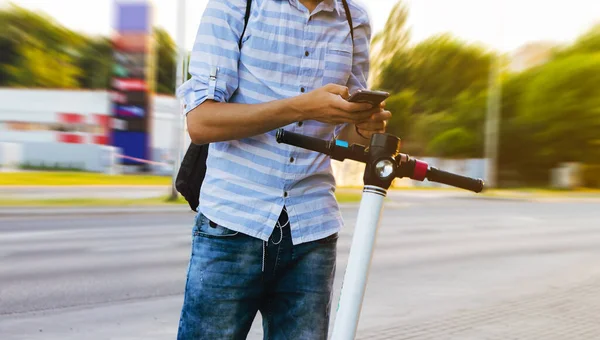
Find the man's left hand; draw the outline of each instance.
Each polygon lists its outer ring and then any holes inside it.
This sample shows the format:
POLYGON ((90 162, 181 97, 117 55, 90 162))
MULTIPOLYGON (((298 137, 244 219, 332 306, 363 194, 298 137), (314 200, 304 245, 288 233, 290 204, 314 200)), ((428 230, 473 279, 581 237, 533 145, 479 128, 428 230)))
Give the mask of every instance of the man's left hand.
POLYGON ((392 116, 391 112, 385 110, 385 101, 380 106, 380 111, 375 113, 367 120, 363 122, 356 124, 357 132, 365 138, 370 139, 373 134, 380 133, 384 133, 386 130, 387 124, 389 120, 392 116))

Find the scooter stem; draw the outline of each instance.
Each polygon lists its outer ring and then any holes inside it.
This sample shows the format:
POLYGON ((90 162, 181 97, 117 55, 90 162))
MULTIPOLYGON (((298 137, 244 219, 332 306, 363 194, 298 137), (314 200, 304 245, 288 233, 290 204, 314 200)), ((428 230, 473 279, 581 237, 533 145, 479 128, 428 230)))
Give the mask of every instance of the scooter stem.
POLYGON ((342 289, 331 340, 354 340, 358 325, 372 257, 383 204, 387 191, 383 188, 366 185, 364 189, 359 209, 347 266, 342 285, 342 289))

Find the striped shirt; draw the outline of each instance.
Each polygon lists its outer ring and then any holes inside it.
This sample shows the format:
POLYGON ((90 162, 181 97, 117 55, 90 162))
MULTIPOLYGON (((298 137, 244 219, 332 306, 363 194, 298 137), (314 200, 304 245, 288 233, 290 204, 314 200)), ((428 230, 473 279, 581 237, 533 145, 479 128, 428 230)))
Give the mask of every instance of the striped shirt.
MULTIPOLYGON (((369 68, 369 48, 371 29, 367 12, 352 0, 348 0, 354 27, 354 45, 342 0, 323 0, 311 14, 298 0, 253 0, 251 13, 240 52, 238 41, 243 30, 246 0, 210 0, 202 17, 188 69, 192 77, 178 89, 178 96, 183 101, 185 114, 208 99, 223 102, 252 104, 272 101, 299 95, 331 83, 348 86, 351 92, 366 87, 369 68)), ((200 211, 214 222, 225 227, 267 241, 272 232, 285 205, 289 216, 293 245, 324 238, 338 232, 343 223, 335 195, 335 184, 329 156, 276 142, 274 130, 264 134, 238 140, 210 143, 207 171, 200 194, 200 211)), ((290 131, 329 140, 344 128, 313 121, 303 121, 282 127, 290 131)))

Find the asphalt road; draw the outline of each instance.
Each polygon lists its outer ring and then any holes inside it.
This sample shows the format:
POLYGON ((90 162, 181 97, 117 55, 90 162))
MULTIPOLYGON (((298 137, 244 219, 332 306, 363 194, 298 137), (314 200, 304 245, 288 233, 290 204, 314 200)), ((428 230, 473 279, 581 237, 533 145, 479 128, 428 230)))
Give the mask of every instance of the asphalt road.
MULTIPOLYGON (((583 203, 498 201, 445 197, 424 193, 420 195, 396 195, 384 212, 359 326, 359 339, 600 339, 600 334, 600 204, 596 202, 583 203)), ((73 339, 150 340, 175 338, 189 251, 192 214, 183 212, 146 212, 142 214, 135 213, 49 216, 43 215, 0 217, 0 340, 73 339)), ((346 207, 343 211, 347 225, 340 238, 338 276, 336 282, 336 302, 346 261, 357 211, 355 207, 346 207)), ((248 339, 261 339, 259 315, 248 339)))

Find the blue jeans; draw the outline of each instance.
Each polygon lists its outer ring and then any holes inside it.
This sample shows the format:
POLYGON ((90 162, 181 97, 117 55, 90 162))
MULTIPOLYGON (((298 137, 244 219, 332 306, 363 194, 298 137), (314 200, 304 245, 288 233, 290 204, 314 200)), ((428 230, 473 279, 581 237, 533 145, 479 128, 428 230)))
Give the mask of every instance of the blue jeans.
MULTIPOLYGON (((337 234, 322 240, 293 246, 289 226, 275 229, 268 242, 239 233, 213 223, 200 213, 193 228, 193 242, 178 333, 178 340, 198 340, 245 339, 258 311, 262 314, 264 339, 327 340, 332 298, 332 290, 335 271, 337 234)), ((287 216, 284 210, 280 219, 281 225, 285 225, 287 216)))

